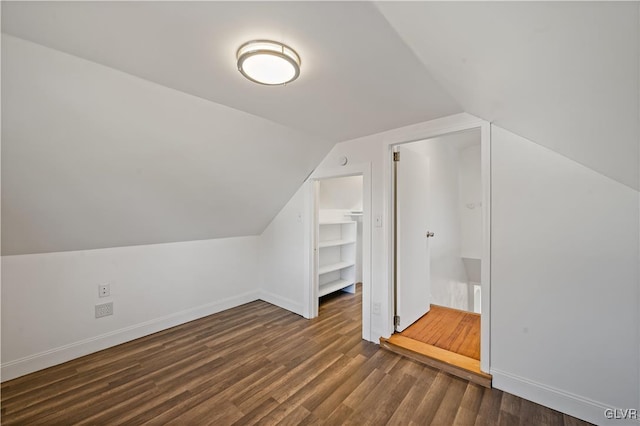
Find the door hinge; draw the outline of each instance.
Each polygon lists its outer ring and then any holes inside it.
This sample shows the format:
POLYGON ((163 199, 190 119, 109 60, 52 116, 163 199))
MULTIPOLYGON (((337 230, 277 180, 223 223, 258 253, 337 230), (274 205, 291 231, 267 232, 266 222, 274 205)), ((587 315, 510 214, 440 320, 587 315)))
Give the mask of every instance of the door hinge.
POLYGON ((399 327, 400 325, 400 316, 397 316, 397 315, 393 317, 394 325, 394 327, 399 327))
POLYGON ((400 161, 400 152, 396 151, 397 152, 393 152, 393 161, 396 162, 400 161))

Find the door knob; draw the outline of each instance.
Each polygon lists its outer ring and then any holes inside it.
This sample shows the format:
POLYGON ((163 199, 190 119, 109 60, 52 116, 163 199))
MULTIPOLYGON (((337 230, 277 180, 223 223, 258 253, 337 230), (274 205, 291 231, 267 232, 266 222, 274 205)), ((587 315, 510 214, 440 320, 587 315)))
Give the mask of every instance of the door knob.
POLYGON ((434 233, 430 231, 427 231, 426 236, 428 238, 434 237, 434 233))

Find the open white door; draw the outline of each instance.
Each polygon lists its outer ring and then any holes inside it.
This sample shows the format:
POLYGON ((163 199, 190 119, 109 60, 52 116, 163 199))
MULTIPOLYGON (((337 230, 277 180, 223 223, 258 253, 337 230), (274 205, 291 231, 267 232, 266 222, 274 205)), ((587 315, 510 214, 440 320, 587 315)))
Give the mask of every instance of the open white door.
POLYGON ((431 299, 430 284, 430 268, 428 228, 428 222, 429 158, 400 145, 397 149, 399 156, 398 161, 393 161, 396 168, 396 256, 396 317, 396 331, 402 331, 429 311, 431 299))

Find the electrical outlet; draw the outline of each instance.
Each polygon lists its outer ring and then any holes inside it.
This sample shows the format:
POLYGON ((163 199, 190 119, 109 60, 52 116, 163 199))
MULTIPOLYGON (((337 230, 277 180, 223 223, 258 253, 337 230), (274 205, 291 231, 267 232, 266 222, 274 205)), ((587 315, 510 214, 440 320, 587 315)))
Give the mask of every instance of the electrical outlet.
POLYGON ((375 314, 379 315, 381 312, 381 304, 378 302, 377 302, 373 304, 373 314, 375 314))
POLYGON ((95 318, 99 318, 107 316, 113 315, 113 302, 108 302, 110 303, 98 304, 100 305, 95 305, 95 318))
POLYGON ((106 297, 110 295, 110 285, 108 284, 102 284, 104 285, 99 285, 99 297, 106 297))
POLYGON ((383 226, 382 221, 382 216, 380 215, 376 215, 375 218, 375 227, 381 227, 383 226))

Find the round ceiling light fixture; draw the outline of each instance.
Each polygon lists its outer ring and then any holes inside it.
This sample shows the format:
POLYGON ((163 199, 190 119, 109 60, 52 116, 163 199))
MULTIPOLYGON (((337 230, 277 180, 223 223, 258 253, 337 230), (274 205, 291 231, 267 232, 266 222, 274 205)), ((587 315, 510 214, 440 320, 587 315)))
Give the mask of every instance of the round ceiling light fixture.
POLYGON ((265 85, 283 85, 295 80, 299 76, 301 63, 299 55, 291 48, 281 43, 267 40, 255 40, 243 44, 236 53, 238 70, 248 79, 254 82, 265 85))

